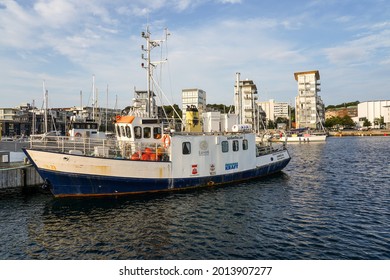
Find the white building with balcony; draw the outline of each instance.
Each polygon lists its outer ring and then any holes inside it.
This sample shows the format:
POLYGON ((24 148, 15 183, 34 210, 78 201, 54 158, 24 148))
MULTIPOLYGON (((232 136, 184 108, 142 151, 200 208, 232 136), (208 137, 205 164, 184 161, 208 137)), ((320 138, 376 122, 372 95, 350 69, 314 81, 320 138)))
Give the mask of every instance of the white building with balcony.
POLYGON ((188 106, 189 107, 195 106, 198 110, 199 111, 199 115, 200 117, 204 111, 205 113, 206 107, 206 93, 204 90, 195 88, 190 88, 188 89, 182 89, 182 113, 183 123, 185 123, 186 110, 188 106))
POLYGON ((286 102, 275 102, 274 98, 269 100, 270 101, 264 101, 256 103, 263 109, 266 114, 266 120, 269 121, 269 120, 274 122, 276 120, 280 117, 281 118, 291 119, 289 115, 290 109, 289 110, 290 105, 286 102))
POLYGON ((256 132, 260 131, 259 130, 259 124, 260 112, 259 107, 257 103, 257 86, 253 81, 248 79, 244 80, 240 80, 240 73, 236 73, 235 94, 234 103, 235 109, 235 113, 237 117, 238 124, 244 124, 251 125, 256 132))
POLYGON ((295 103, 296 128, 301 128, 322 129, 325 122, 325 107, 323 102, 321 98, 318 93, 320 92, 320 75, 318 70, 312 70, 314 71, 298 72, 294 73, 294 77, 298 84, 298 95, 296 96, 295 103))

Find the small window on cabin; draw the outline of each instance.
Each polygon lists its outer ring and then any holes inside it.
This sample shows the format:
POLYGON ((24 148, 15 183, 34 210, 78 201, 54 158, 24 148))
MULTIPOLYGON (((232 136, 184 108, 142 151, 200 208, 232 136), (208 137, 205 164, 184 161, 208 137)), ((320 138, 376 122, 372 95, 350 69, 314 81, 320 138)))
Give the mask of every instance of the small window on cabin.
POLYGON ((233 140, 233 151, 238 151, 239 149, 239 141, 237 140, 233 140))
POLYGON ((142 131, 141 127, 137 126, 133 128, 135 129, 134 130, 135 138, 137 139, 141 139, 142 137, 142 131))
POLYGON ((118 126, 116 127, 117 135, 119 138, 120 136, 120 127, 118 126))
POLYGON ((143 130, 144 136, 144 138, 151 138, 151 128, 149 127, 144 127, 144 132, 143 130))
POLYGON ((126 125, 126 136, 129 138, 131 138, 131 131, 130 126, 126 125))
POLYGON ((191 143, 189 142, 183 142, 182 145, 182 153, 185 154, 191 154, 191 143))
POLYGON ((121 126, 121 136, 123 137, 127 136, 125 134, 125 130, 123 126, 121 126))
POLYGON ((161 127, 154 127, 153 130, 153 135, 154 139, 160 139, 161 137, 161 127))
POLYGON ((248 150, 249 145, 248 144, 248 140, 247 139, 243 139, 242 146, 243 150, 248 150))
POLYGON ((221 142, 222 152, 225 153, 229 151, 229 145, 228 141, 223 141, 221 142))

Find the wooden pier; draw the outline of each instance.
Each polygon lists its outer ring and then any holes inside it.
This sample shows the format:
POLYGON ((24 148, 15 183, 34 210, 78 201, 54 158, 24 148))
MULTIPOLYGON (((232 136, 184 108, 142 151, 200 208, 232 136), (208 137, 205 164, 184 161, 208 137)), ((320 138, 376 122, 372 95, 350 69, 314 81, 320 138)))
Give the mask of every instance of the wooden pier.
POLYGON ((21 188, 28 187, 39 186, 43 185, 44 181, 36 171, 34 167, 30 164, 26 164, 23 162, 19 162, 15 163, 0 163, 0 189, 15 188, 21 188))

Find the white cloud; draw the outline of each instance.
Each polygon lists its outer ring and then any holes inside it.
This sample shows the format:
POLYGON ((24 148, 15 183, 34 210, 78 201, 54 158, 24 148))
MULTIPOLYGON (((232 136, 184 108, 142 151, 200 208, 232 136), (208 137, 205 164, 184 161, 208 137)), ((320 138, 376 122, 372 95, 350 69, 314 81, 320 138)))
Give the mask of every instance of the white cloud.
POLYGON ((217 2, 219 2, 223 4, 237 4, 242 3, 242 0, 217 0, 217 2))
POLYGON ((383 56, 388 57, 390 56, 390 29, 388 30, 382 30, 377 33, 367 34, 359 38, 346 42, 339 46, 324 49, 326 55, 331 63, 338 64, 358 64, 362 63, 369 64, 383 61, 382 60, 383 56))
POLYGON ((78 17, 76 15, 78 10, 76 8, 70 1, 64 0, 41 0, 34 4, 34 9, 46 24, 52 28, 55 27, 61 27, 65 25, 70 23, 78 17))

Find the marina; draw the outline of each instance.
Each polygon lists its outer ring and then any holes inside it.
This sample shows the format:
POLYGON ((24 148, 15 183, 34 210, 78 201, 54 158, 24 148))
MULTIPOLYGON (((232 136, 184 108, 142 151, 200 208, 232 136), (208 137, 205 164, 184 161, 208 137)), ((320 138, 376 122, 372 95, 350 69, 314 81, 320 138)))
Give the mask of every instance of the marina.
POLYGON ((388 152, 390 137, 330 137, 323 143, 290 144, 291 162, 279 175, 259 180, 189 191, 120 197, 55 199, 50 193, 25 194, 19 189, 0 195, 0 218, 2 222, 2 234, 0 238, 0 259, 136 259, 140 260, 161 259, 225 259, 328 260, 386 260, 390 258, 388 246, 390 239, 389 185, 390 175, 388 152))
POLYGON ((218 129, 207 130, 201 125, 199 111, 194 105, 187 107, 184 127, 179 130, 168 120, 168 116, 159 116, 154 90, 160 89, 153 75, 155 64, 151 63, 151 50, 164 42, 163 40, 152 40, 148 27, 142 34, 147 46, 142 48, 146 55, 146 65, 142 64, 147 73, 147 91, 136 91, 132 106, 115 117, 115 139, 94 137, 89 130, 89 136, 79 130, 75 133, 74 129, 64 137, 54 135, 46 137, 30 135, 30 146, 22 150, 43 179, 46 185, 56 197, 98 196, 113 196, 214 186, 256 179, 280 172, 288 164, 291 159, 285 144, 275 145, 267 140, 256 127, 244 122, 248 117, 246 103, 249 95, 243 91, 244 82, 240 80, 240 73, 236 73, 236 79, 234 96, 236 112, 224 116, 225 122, 221 122, 218 129), (222 123, 226 126, 222 130, 222 123))

